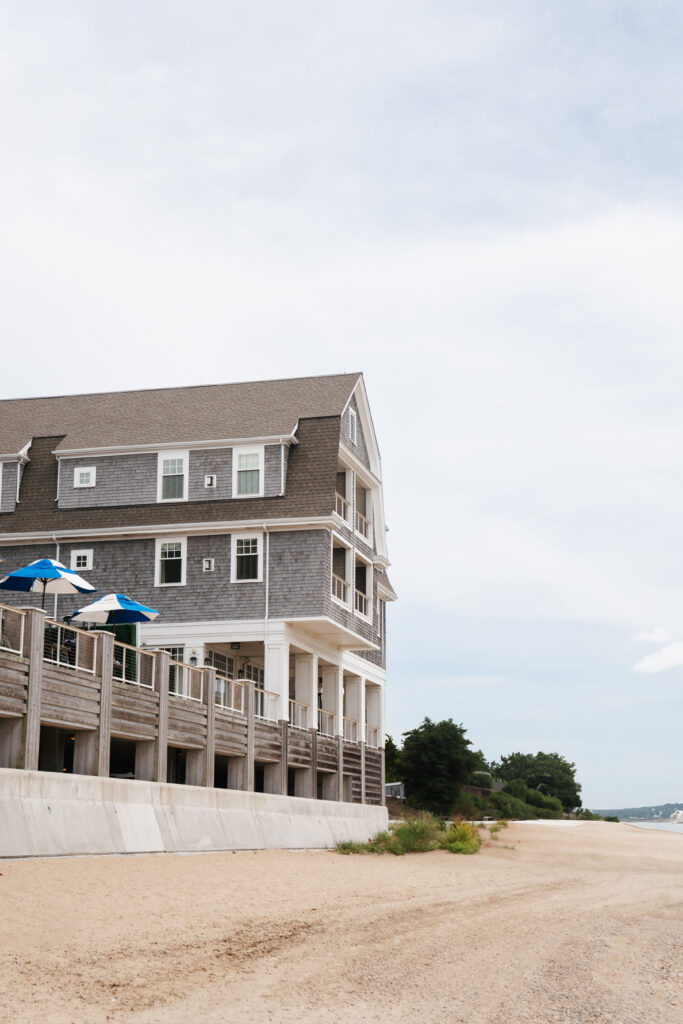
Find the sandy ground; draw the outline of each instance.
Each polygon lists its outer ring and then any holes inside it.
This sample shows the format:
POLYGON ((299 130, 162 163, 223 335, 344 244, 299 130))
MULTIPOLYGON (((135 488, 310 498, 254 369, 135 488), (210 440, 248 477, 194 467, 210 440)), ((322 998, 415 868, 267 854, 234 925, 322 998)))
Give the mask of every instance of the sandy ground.
POLYGON ((209 1022, 431 1022, 505 1024, 531 1022, 681 1023, 683 1019, 683 836, 591 821, 576 827, 514 824, 473 858, 438 853, 402 857, 345 857, 329 852, 268 852, 179 856, 93 858, 0 862, 1 967, 0 974, 0 1021, 15 1024, 96 1024, 107 1021, 134 1024, 209 1022))

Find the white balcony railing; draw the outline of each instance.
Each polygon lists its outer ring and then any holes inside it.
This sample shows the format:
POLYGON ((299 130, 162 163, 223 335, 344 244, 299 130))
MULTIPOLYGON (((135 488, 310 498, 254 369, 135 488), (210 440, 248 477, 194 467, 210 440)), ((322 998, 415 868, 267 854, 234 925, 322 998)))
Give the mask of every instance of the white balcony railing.
POLYGON ((344 739, 350 742, 358 742, 358 728, 359 724, 358 721, 345 717, 343 718, 343 733, 344 739))
POLYGON ((350 503, 341 495, 337 493, 335 495, 335 511, 338 516, 348 523, 350 514, 350 503))
POLYGON ((256 687, 254 690, 254 696, 255 700, 254 711, 255 716, 265 720, 274 721, 278 721, 278 713, 279 695, 270 691, 256 687))
POLYGON ((302 729, 308 729, 309 705, 303 703, 292 699, 289 699, 289 723, 291 727, 302 729))
POLYGON ((96 662, 97 638, 93 635, 85 631, 46 619, 44 635, 43 660, 49 663, 94 674, 96 662))
POLYGON ((202 669, 172 660, 169 667, 169 694, 187 700, 202 702, 203 696, 204 673, 202 669))
POLYGON ((355 526, 357 532, 369 542, 370 542, 371 532, 371 523, 363 514, 357 511, 355 518, 356 521, 355 526))
POLYGON ((24 628, 26 613, 10 606, 0 605, 0 649, 13 653, 21 655, 23 651, 24 628))
POLYGON ((348 599, 349 585, 347 581, 335 574, 332 574, 332 595, 338 600, 348 604, 348 599))
POLYGON ((379 748, 379 728, 380 727, 366 724, 366 745, 373 748, 379 748))
POLYGON ((216 705, 225 709, 231 711, 241 714, 246 714, 246 685, 242 682, 216 674, 215 699, 216 705))
POLYGON ((320 709, 318 711, 318 732, 323 735, 330 736, 334 736, 336 727, 336 715, 331 712, 320 709))
POLYGON ((355 608, 362 616, 368 617, 368 605, 369 603, 368 596, 356 589, 355 594, 355 608))
POLYGON ((142 687, 153 690, 155 683, 155 674, 156 656, 151 652, 120 642, 114 642, 113 678, 117 681, 142 687))

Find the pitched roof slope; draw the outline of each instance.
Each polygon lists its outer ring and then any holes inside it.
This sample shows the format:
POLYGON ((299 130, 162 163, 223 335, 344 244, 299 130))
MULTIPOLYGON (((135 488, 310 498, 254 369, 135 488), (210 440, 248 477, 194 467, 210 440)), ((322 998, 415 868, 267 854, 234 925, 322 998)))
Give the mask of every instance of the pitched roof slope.
POLYGON ((176 388, 9 400, 0 401, 0 454, 17 454, 33 437, 60 437, 59 450, 70 450, 153 444, 183 444, 210 440, 289 436, 300 419, 340 416, 361 375, 349 374, 176 388))

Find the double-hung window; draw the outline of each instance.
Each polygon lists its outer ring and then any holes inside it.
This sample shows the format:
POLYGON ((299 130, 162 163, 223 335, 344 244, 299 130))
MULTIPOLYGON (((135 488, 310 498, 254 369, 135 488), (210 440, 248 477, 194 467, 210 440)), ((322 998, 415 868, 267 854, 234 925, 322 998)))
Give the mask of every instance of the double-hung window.
POLYGON ((232 571, 231 576, 233 582, 261 581, 262 577, 262 535, 251 535, 240 535, 232 537, 231 554, 232 571))
POLYGON ((157 497, 158 501, 183 501, 187 499, 188 457, 188 452, 161 452, 158 457, 158 488, 157 497))
POLYGON ((165 540, 159 539, 156 543, 156 563, 155 586, 171 586, 184 585, 186 580, 186 538, 176 538, 165 540))
POLYGON ((264 447, 260 446, 255 448, 234 448, 233 453, 233 497, 263 496, 264 490, 264 447))

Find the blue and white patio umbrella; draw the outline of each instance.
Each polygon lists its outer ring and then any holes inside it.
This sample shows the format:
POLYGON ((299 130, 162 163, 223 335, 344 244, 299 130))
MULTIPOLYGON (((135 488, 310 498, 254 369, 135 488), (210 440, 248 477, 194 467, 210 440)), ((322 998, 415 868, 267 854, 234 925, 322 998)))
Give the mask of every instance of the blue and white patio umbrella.
POLYGON ((54 559, 44 558, 35 561, 7 575, 0 580, 0 588, 12 591, 42 593, 41 607, 44 607, 46 593, 57 594, 66 594, 96 592, 97 588, 81 577, 75 572, 54 559))
POLYGON ((71 622, 91 622, 101 624, 117 625, 147 621, 157 618, 160 613, 141 604, 124 595, 116 593, 110 593, 83 608, 76 611, 71 617, 71 622))

